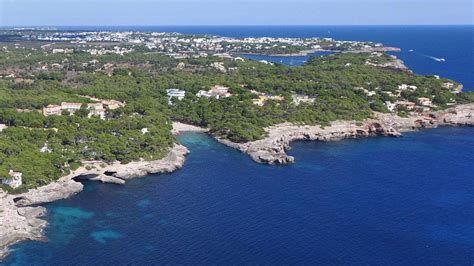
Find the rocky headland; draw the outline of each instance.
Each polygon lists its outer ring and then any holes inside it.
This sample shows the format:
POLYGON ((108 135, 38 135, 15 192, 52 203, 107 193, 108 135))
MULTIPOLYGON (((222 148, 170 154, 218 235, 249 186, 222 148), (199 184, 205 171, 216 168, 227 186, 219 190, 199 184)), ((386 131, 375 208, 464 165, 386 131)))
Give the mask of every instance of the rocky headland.
MULTIPOLYGON (((40 218, 46 213, 46 209, 38 205, 70 197, 82 191, 83 185, 78 181, 84 179, 95 180, 108 183, 123 184, 126 180, 150 174, 171 172, 183 166, 186 156, 189 152, 187 148, 176 143, 166 157, 155 161, 147 161, 143 160, 126 164, 115 163, 107 164, 100 162, 84 162, 84 166, 55 182, 45 186, 30 190, 25 193, 17 195, 8 194, 0 189, 0 259, 8 254, 8 246, 23 240, 44 240, 43 229, 48 223, 40 218)), ((413 113, 408 117, 401 117, 391 114, 375 113, 373 118, 362 121, 336 121, 325 127, 317 125, 310 126, 285 123, 266 128, 266 137, 260 140, 244 143, 236 143, 214 136, 219 142, 248 154, 255 162, 270 164, 289 164, 294 162, 294 158, 286 154, 291 142, 300 140, 333 141, 349 138, 380 136, 400 137, 403 132, 412 131, 422 128, 433 128, 441 126, 459 126, 474 125, 474 104, 467 104, 455 106, 446 110, 421 113, 413 113)), ((173 122, 173 134, 190 131, 197 132, 208 132, 208 129, 198 127, 177 122, 173 122)))
POLYGON ((84 162, 84 166, 61 178, 57 181, 42 187, 32 189, 25 193, 16 195, 8 194, 0 189, 0 260, 8 254, 8 246, 23 240, 44 240, 43 229, 48 223, 40 218, 47 212, 45 208, 38 205, 64 199, 72 196, 82 191, 83 186, 78 180, 86 179, 118 184, 123 184, 126 180, 143 176, 150 174, 165 173, 169 173, 182 167, 185 161, 185 157, 189 152, 187 148, 179 144, 175 144, 163 159, 152 161, 147 161, 143 160, 124 164, 118 162, 111 164, 106 164, 102 162, 84 162))
POLYGON ((302 50, 298 52, 292 53, 240 53, 240 55, 263 55, 270 56, 287 57, 291 57, 306 56, 319 52, 339 52, 360 53, 383 52, 400 52, 401 50, 400 48, 396 47, 387 47, 381 46, 383 47, 369 47, 361 49, 353 50, 328 50, 319 48, 317 49, 308 49, 302 50))
POLYGON ((287 156, 286 152, 290 147, 290 142, 301 140, 332 141, 350 138, 354 138, 376 136, 384 136, 399 137, 404 132, 416 130, 420 128, 433 128, 441 126, 455 126, 474 125, 474 104, 468 104, 464 105, 460 105, 441 111, 428 112, 419 114, 414 113, 410 116, 405 118, 390 114, 376 113, 372 119, 368 119, 364 121, 335 121, 329 126, 323 127, 318 125, 310 126, 285 123, 266 128, 267 136, 263 139, 245 143, 235 143, 225 139, 215 138, 221 143, 239 150, 249 155, 255 162, 271 164, 286 164, 293 163, 295 159, 291 156, 287 156))

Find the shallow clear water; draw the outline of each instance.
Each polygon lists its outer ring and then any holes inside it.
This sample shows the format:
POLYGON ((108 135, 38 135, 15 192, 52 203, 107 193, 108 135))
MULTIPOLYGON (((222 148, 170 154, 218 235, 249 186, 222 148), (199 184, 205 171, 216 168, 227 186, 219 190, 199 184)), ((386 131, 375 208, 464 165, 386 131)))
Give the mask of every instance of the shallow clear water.
POLYGON ((406 134, 403 138, 374 138, 325 143, 315 142, 295 142, 290 154, 296 157, 296 164, 288 166, 271 166, 255 164, 247 156, 220 144, 204 134, 192 133, 182 135, 179 140, 192 150, 183 169, 171 174, 149 176, 131 181, 123 186, 87 182, 85 191, 70 199, 47 205, 50 224, 47 230, 48 242, 24 242, 13 247, 16 251, 3 262, 8 265, 109 264, 161 264, 242 264, 246 263, 275 264, 312 264, 471 265, 474 259, 473 177, 474 169, 474 128, 443 128, 406 134))
MULTIPOLYGON (((14 246, 15 251, 2 263, 6 265, 22 265, 182 264, 287 264, 458 265, 471 265, 474 261, 474 128, 444 128, 407 134, 402 138, 373 138, 326 143, 312 142, 294 143, 290 152, 297 160, 296 164, 288 166, 269 166, 255 164, 245 155, 219 144, 204 134, 185 134, 179 139, 192 150, 183 169, 171 174, 149 176, 131 181, 123 186, 85 182, 85 191, 72 198, 47 205, 49 226, 46 231, 49 242, 23 242, 14 246)), ((403 52, 397 53, 416 73, 441 75, 464 83, 468 90, 474 90, 473 26, 435 27, 329 27, 141 27, 133 29, 176 31, 186 33, 205 33, 233 36, 332 37, 338 39, 375 41, 402 48, 403 52), (445 57, 446 63, 437 62, 426 56, 445 57)))

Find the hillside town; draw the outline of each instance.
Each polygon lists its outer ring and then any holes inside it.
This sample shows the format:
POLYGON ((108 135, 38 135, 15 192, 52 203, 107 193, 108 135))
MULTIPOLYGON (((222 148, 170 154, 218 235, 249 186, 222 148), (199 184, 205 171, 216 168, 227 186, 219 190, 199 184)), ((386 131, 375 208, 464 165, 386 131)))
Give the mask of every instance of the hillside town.
POLYGON ((305 54, 317 51, 396 51, 396 48, 386 47, 379 43, 354 41, 342 41, 329 38, 273 38, 269 37, 237 38, 208 35, 188 35, 177 33, 153 32, 137 32, 89 31, 79 32, 36 30, 27 29, 23 30, 6 30, 0 33, 9 34, 12 41, 36 41, 45 43, 40 49, 56 54, 63 54, 83 52, 93 55, 115 54, 120 55, 136 51, 159 52, 177 58, 220 56, 227 57, 234 54, 256 53, 261 54, 305 54))
MULTIPOLYGON (((377 43, 353 41, 341 41, 328 38, 234 38, 206 35, 148 32, 75 32, 47 30, 24 29, 0 31, 5 40, 0 46, 0 94, 0 133, 14 143, 19 131, 34 135, 35 145, 25 139, 23 145, 30 155, 40 153, 48 163, 54 163, 56 171, 53 175, 45 170, 41 175, 46 180, 53 179, 70 170, 72 163, 80 164, 83 160, 124 161, 157 158, 175 141, 169 130, 170 121, 177 121, 207 128, 220 138, 239 143, 263 139, 265 127, 289 121, 307 124, 327 124, 335 120, 365 120, 375 112, 404 117, 440 110, 471 101, 470 93, 462 93, 462 84, 435 75, 423 76, 414 74, 398 58, 384 52, 398 50, 377 43), (321 50, 333 51, 327 55, 310 57, 303 65, 295 67, 274 62, 246 57, 245 53, 266 54, 302 55, 321 50), (63 156, 59 164, 54 156, 63 156), (103 141, 110 145, 97 145, 103 141), (122 121, 128 121, 122 129, 122 121)), ((10 159, 12 152, 5 148, 1 164, 3 185, 21 189, 37 186, 42 179, 31 179, 36 165, 18 166, 16 161, 10 159)))

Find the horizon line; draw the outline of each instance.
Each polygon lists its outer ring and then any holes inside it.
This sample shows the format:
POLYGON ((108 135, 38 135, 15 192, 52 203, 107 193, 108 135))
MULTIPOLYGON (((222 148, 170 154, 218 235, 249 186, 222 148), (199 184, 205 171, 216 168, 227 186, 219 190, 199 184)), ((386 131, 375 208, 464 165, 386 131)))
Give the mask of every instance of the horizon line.
POLYGON ((474 26, 474 22, 473 24, 198 24, 194 25, 184 24, 142 24, 144 25, 136 24, 105 24, 83 25, 0 25, 0 28, 25 27, 280 27, 282 26, 287 27, 318 26, 345 27, 349 26, 353 27, 362 26, 474 26))

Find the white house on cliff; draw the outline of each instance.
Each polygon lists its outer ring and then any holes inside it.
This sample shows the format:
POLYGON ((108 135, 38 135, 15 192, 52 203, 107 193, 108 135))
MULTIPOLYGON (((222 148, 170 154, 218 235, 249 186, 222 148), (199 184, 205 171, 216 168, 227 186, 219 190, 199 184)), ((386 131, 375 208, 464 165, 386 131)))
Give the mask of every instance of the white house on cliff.
POLYGON ((15 189, 21 186, 22 184, 22 173, 20 172, 16 172, 12 170, 10 170, 9 173, 10 178, 3 178, 2 180, 2 184, 7 185, 15 189))

